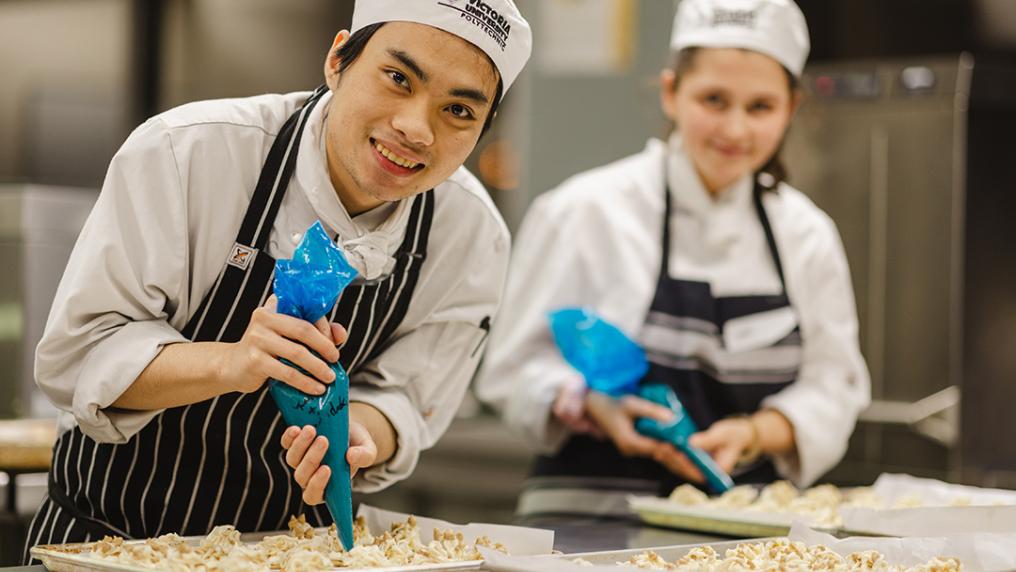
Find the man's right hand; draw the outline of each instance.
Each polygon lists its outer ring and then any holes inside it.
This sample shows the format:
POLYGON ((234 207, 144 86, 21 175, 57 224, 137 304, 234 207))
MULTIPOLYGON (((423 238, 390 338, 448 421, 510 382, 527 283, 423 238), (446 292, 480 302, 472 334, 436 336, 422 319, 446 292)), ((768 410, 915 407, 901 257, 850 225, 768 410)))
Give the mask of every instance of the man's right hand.
POLYGON ((313 325, 303 320, 277 313, 277 299, 273 294, 264 306, 255 310, 241 340, 230 345, 221 366, 220 377, 232 391, 247 393, 256 391, 269 379, 276 379, 308 394, 321 395, 326 390, 323 384, 333 382, 336 376, 325 360, 334 363, 339 359, 338 347, 346 341, 347 333, 341 325, 328 323, 324 317, 313 325), (278 358, 283 358, 310 373, 312 378, 293 367, 282 363, 278 358), (324 360, 315 356, 310 350, 317 352, 324 360))

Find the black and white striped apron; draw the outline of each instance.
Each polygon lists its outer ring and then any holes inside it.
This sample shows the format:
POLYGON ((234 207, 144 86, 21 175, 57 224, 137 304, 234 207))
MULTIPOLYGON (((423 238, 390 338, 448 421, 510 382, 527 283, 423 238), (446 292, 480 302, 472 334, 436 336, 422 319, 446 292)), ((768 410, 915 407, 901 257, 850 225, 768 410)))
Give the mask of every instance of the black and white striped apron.
MULTIPOLYGON (((76 427, 61 434, 55 446, 48 495, 30 526, 25 551, 33 545, 94 540, 108 534, 132 538, 152 537, 171 532, 187 535, 206 534, 216 525, 231 524, 243 532, 283 529, 290 515, 304 513, 316 527, 332 522, 325 506, 307 507, 287 465, 280 442, 285 425, 266 385, 251 394, 230 393, 199 403, 165 410, 122 446, 96 442, 76 427)), ((228 262, 182 333, 193 341, 235 342, 243 336, 253 311, 271 295, 275 261, 264 249, 295 166, 300 138, 311 110, 327 90, 323 85, 286 121, 269 152, 228 262)), ((398 250, 393 272, 383 279, 349 285, 337 302, 328 319, 346 325, 350 337, 342 349, 340 361, 349 373, 379 355, 406 314, 425 256, 435 201, 432 190, 414 197, 404 240, 398 250)))
MULTIPOLYGON (((713 297, 709 283, 672 279, 669 273, 671 201, 670 189, 666 187, 661 266, 656 291, 638 341, 646 351, 651 367, 641 383, 665 383, 673 388, 701 431, 726 416, 757 411, 763 399, 783 389, 796 379, 801 353, 801 335, 794 319, 781 338, 749 352, 733 352, 724 347, 723 330, 736 320, 791 311, 779 252, 761 197, 766 190, 757 181, 753 190, 753 199, 782 288, 780 294, 713 297)), ((609 440, 600 440, 585 434, 571 437, 556 456, 538 456, 520 499, 518 514, 525 518, 572 514, 605 514, 628 513, 624 497, 631 493, 666 495, 683 480, 649 458, 625 458, 609 440)), ((738 484, 771 482, 778 477, 770 460, 762 460, 733 475, 738 484)))

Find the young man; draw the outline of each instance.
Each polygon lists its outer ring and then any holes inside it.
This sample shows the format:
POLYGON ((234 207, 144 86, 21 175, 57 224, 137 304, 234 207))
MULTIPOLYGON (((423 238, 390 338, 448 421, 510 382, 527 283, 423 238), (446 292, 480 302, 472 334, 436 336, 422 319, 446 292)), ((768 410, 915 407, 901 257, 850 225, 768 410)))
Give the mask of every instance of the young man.
POLYGON ((99 200, 83 231, 63 277, 37 357, 37 383, 63 412, 50 477, 50 493, 30 527, 28 544, 90 540, 109 534, 138 538, 168 533, 201 534, 227 522, 244 531, 281 529, 290 515, 305 512, 313 525, 328 523, 328 511, 319 505, 329 470, 318 465, 327 443, 307 429, 285 427, 264 383, 271 377, 315 394, 333 379, 325 363, 305 348, 342 363, 351 376, 349 459, 358 491, 376 491, 410 474, 421 450, 432 445, 448 426, 479 359, 488 324, 499 303, 508 260, 509 238, 502 220, 480 184, 462 166, 530 55, 532 33, 511 0, 370 0, 357 3, 352 29, 338 33, 324 63, 326 85, 313 92, 193 103, 154 117, 136 130, 113 159, 99 200), (275 313, 271 289, 274 260, 291 256, 305 229, 320 219, 362 275, 341 297, 329 318, 314 325, 275 313), (285 357, 312 375, 281 364, 285 357))

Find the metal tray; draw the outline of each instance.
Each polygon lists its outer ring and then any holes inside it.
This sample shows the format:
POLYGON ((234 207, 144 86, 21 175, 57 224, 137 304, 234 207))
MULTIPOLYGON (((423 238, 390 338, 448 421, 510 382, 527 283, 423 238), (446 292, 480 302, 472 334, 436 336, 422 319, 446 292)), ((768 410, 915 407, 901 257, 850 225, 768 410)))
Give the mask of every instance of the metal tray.
POLYGON ((629 500, 629 506, 644 522, 659 526, 745 538, 786 536, 794 522, 801 522, 815 529, 822 530, 799 515, 784 513, 752 512, 742 510, 689 506, 681 505, 662 497, 632 496, 629 500))
POLYGON ((614 566, 644 552, 653 551, 668 561, 674 561, 684 556, 693 549, 702 546, 709 546, 722 555, 726 550, 748 542, 763 542, 775 539, 766 537, 747 540, 704 543, 675 546, 668 546, 554 555, 521 557, 502 557, 493 556, 485 564, 484 569, 496 572, 552 572, 563 569, 588 570, 585 566, 572 563, 572 560, 579 558, 599 566, 614 566))
MULTIPOLYGON (((112 571, 135 572, 151 572, 151 568, 127 565, 91 556, 90 551, 95 542, 54 545, 39 545, 31 549, 32 557, 42 561, 44 566, 52 572, 99 572, 112 571)), ((345 572, 361 572, 383 570, 387 572, 422 572, 479 569, 483 564, 483 560, 473 560, 456 562, 385 567, 359 568, 333 568, 345 572)), ((289 531, 275 531, 277 532, 249 533, 241 536, 241 540, 246 543, 257 542, 266 536, 284 534, 289 531)), ((204 536, 184 537, 185 542, 196 545, 202 540, 204 536)), ((146 540, 125 541, 129 545, 143 544, 146 540)))

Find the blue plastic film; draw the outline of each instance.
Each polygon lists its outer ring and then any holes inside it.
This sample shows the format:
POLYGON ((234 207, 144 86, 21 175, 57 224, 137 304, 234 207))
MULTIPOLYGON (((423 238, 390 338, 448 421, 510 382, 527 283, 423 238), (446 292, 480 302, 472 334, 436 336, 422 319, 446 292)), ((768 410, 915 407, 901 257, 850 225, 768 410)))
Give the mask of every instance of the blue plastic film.
POLYGON ((648 372, 649 367, 645 352, 619 329, 601 318, 591 308, 567 307, 547 313, 553 338, 564 359, 573 367, 582 374, 588 386, 592 389, 615 397, 631 393, 637 393, 639 380, 648 372))
POLYGON ((330 238, 318 220, 309 228, 295 251, 292 259, 276 260, 274 291, 278 301, 278 312, 314 323, 332 309, 339 295, 358 273, 348 262, 343 253, 330 238))
MULTIPOLYGON (((317 434, 328 438, 328 448, 322 461, 332 472, 325 490, 325 503, 336 524, 339 538, 346 550, 353 549, 353 525, 350 468, 346 458, 349 442, 349 377, 340 364, 329 364, 336 376, 335 381, 326 385, 326 392, 320 396, 309 395, 277 380, 270 380, 270 392, 287 425, 302 427, 308 425, 315 427, 317 434)), ((357 272, 348 262, 343 253, 332 241, 318 221, 307 230, 292 259, 276 261, 274 291, 278 301, 277 312, 314 323, 331 310, 341 292, 356 277, 357 272)), ((288 365, 296 367, 286 360, 281 360, 288 365)))

